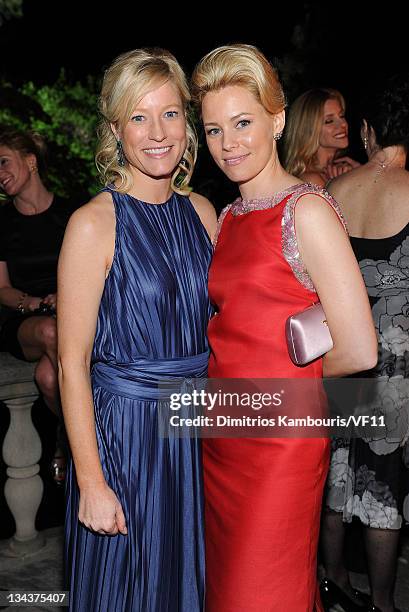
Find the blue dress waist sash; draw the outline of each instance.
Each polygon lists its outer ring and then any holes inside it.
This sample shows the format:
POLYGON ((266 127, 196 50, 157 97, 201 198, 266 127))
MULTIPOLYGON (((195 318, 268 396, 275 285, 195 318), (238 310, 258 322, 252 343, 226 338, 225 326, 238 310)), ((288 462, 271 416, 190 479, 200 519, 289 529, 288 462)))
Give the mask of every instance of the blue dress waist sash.
POLYGON ((179 389, 186 388, 187 379, 206 377, 209 355, 209 351, 192 356, 166 359, 147 359, 143 358, 127 363, 94 362, 91 372, 91 379, 94 387, 100 387, 114 394, 132 399, 147 400, 169 399, 169 395, 179 389))

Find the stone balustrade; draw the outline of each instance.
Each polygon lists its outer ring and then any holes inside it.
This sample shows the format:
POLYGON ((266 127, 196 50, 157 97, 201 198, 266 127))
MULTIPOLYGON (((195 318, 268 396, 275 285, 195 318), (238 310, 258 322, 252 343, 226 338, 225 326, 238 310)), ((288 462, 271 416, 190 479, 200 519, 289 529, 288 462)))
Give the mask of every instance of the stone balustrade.
POLYGON ((38 390, 34 382, 34 374, 35 364, 27 363, 16 359, 6 353, 0 353, 0 400, 6 404, 10 413, 10 424, 3 443, 2 455, 7 467, 7 479, 4 492, 6 500, 16 523, 16 531, 9 544, 9 554, 15 556, 22 556, 35 552, 44 546, 45 542, 44 536, 35 529, 35 519, 43 494, 43 483, 39 474, 39 461, 41 457, 42 450, 40 438, 32 422, 31 413, 32 405, 39 395, 38 390))

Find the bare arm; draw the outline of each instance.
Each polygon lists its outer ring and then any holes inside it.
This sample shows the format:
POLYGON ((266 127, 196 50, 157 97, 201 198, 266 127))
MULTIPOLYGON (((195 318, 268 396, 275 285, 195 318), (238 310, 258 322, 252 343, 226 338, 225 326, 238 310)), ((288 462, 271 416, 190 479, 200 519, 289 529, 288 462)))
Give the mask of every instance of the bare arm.
POLYGON ((114 217, 104 197, 96 200, 78 210, 72 215, 66 230, 58 267, 58 321, 59 373, 60 389, 64 418, 75 466, 80 495, 79 520, 95 531, 111 534, 126 533, 125 521, 121 506, 113 491, 109 488, 105 480, 98 452, 90 374, 90 363, 99 307, 106 276, 112 260, 114 244, 114 217))
POLYGON ((211 241, 213 241, 217 226, 217 216, 215 210, 213 206, 208 199, 196 193, 191 193, 190 196, 191 201, 205 228, 208 234, 211 241))
POLYGON ((0 261, 0 304, 16 310, 21 303, 25 311, 32 311, 39 307, 41 301, 41 297, 35 297, 24 294, 22 291, 16 288, 12 287, 9 276, 7 264, 5 261, 0 261))
POLYGON ((315 287, 325 312, 335 347, 325 355, 323 361, 324 377, 342 376, 369 369, 375 366, 377 359, 377 340, 366 290, 359 267, 346 234, 334 211, 319 196, 309 195, 302 198, 296 208, 295 222, 300 254, 315 287))

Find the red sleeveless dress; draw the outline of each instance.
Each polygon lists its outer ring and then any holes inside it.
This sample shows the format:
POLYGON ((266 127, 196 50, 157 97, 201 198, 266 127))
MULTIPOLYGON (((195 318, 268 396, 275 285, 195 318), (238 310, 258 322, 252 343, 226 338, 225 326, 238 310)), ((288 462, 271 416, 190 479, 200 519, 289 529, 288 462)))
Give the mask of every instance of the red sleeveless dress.
MULTIPOLYGON (((329 442, 327 438, 211 438, 203 440, 205 491, 206 541, 206 612, 304 612, 321 611, 316 579, 317 551, 322 494, 328 468, 329 442)), ((309 193, 317 194, 341 216, 337 205, 327 192, 311 184, 298 184, 266 200, 236 201, 221 213, 217 243, 209 274, 210 297, 218 312, 210 321, 208 333, 211 350, 209 378, 322 378, 322 359, 301 368, 295 366, 289 358, 285 336, 285 322, 288 316, 302 310, 317 300, 317 295, 299 257, 294 226, 294 210, 299 197, 309 193)))

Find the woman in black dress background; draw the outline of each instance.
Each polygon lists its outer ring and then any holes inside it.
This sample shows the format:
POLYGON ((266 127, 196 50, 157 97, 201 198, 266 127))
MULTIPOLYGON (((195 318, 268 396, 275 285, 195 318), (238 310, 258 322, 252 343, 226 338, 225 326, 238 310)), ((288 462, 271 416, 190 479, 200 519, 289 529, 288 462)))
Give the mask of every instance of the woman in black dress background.
MULTIPOLYGON (((60 406, 57 375, 57 344, 55 312, 57 279, 57 263, 66 225, 71 214, 77 207, 71 202, 58 197, 48 190, 44 183, 46 146, 41 136, 4 127, 0 131, 0 188, 7 198, 0 208, 0 350, 8 352, 19 359, 36 362, 35 379, 46 404, 56 415, 60 416, 60 406)), ((59 440, 52 465, 53 476, 56 482, 62 482, 65 474, 65 460, 61 440, 59 440)))
POLYGON ((330 473, 328 481, 327 509, 324 513, 322 539, 326 577, 321 588, 328 605, 341 602, 345 609, 356 610, 357 600, 352 594, 347 572, 343 564, 344 522, 350 522, 356 516, 365 527, 365 543, 373 609, 388 612, 395 611, 393 598, 400 529, 409 519, 409 447, 408 442, 409 316, 409 173, 405 168, 409 143, 409 79, 407 75, 393 78, 384 90, 365 100, 361 136, 368 158, 367 163, 333 180, 327 188, 341 206, 346 219, 353 247, 367 288, 378 338, 378 365, 361 376, 376 377, 376 405, 386 419, 385 436, 376 439, 368 437, 334 441, 330 473), (350 602, 343 599, 345 594, 353 597, 350 602))

